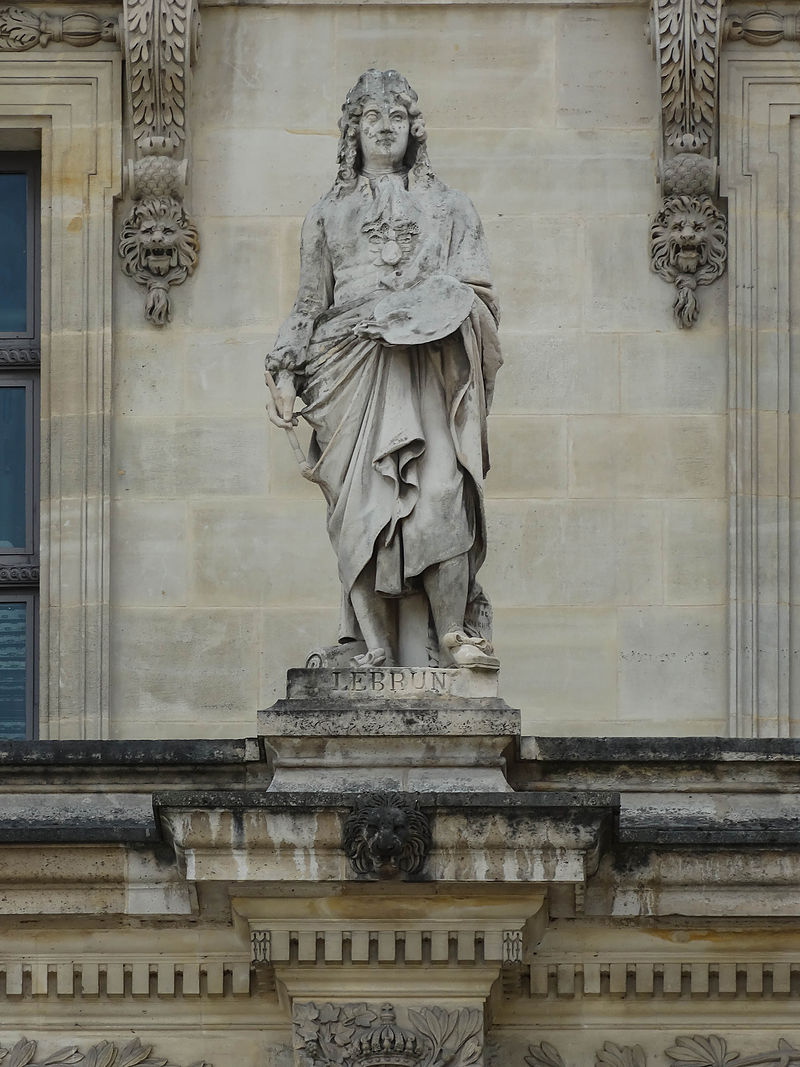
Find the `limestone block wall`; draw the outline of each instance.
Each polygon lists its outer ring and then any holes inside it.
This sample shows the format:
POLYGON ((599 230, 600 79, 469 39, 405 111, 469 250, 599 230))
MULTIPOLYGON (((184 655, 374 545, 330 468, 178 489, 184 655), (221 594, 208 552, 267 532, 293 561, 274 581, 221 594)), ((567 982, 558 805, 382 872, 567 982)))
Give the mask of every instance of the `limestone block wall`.
POLYGON ((204 39, 193 91, 190 207, 200 229, 202 252, 196 275, 173 293, 173 323, 158 331, 143 320, 139 287, 116 278, 112 442, 110 725, 111 736, 236 736, 254 730, 255 711, 282 695, 286 667, 301 664, 309 647, 334 640, 339 590, 319 492, 300 478, 287 443, 264 416, 263 358, 295 296, 301 217, 333 183, 337 120, 344 94, 367 66, 400 68, 420 94, 434 167, 444 180, 471 195, 485 223, 501 307, 505 357, 490 427, 493 468, 487 484, 491 543, 483 582, 493 601, 504 697, 523 711, 523 733, 718 734, 727 733, 726 536, 727 289, 725 280, 702 291, 701 319, 693 330, 678 331, 671 317, 672 290, 648 270, 647 233, 658 199, 654 177, 659 105, 656 71, 643 33, 648 14, 645 3, 530 4, 211 4, 203 8, 204 39))

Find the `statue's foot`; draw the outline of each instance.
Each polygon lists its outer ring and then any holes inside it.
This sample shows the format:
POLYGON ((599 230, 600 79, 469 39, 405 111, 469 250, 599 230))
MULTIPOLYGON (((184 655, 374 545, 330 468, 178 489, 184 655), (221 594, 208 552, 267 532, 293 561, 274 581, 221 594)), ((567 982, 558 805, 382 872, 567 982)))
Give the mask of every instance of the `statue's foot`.
POLYGON ((382 647, 370 649, 365 653, 354 656, 351 661, 351 666, 357 669, 361 669, 373 667, 380 667, 386 665, 386 650, 382 647))
POLYGON ((497 670, 501 663, 493 654, 493 646, 483 638, 471 637, 461 631, 453 631, 444 635, 442 639, 442 645, 449 655, 456 667, 497 670))

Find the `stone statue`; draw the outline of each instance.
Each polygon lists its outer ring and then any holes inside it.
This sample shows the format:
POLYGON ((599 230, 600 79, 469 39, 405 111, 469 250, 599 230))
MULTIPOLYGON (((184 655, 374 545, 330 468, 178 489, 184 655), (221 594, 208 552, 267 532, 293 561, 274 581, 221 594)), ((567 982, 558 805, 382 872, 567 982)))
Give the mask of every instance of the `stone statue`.
POLYGON ((498 310, 493 298, 482 225, 470 200, 435 177, 428 158, 425 127, 416 94, 399 72, 368 70, 347 95, 339 125, 338 174, 331 190, 307 215, 302 231, 300 284, 296 302, 267 360, 268 410, 271 421, 291 434, 299 413, 313 429, 305 475, 319 484, 327 502, 327 523, 343 589, 339 642, 364 640, 365 650, 351 660, 356 668, 387 665, 497 668, 490 641, 491 609, 475 576, 485 557, 486 531, 482 484, 488 465, 486 422, 496 371, 502 362, 497 337, 498 310), (417 652, 404 652, 404 627, 425 630, 417 652), (294 411, 297 396, 305 403, 300 413, 294 411), (408 608, 415 598, 423 613, 408 608))

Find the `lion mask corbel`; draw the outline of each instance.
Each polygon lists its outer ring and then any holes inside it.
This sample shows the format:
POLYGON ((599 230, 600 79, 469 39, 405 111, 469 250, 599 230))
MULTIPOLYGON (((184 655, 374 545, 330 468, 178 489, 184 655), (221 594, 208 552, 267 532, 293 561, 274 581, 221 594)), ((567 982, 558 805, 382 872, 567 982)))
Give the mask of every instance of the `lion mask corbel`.
POLYGON ((155 325, 165 325, 170 317, 169 287, 181 283, 195 270, 199 248, 198 231, 180 202, 173 196, 147 197, 135 202, 122 227, 119 248, 125 273, 148 288, 145 310, 146 318, 155 325))
POLYGON ((413 876, 421 872, 431 845, 432 836, 428 818, 420 809, 415 797, 407 794, 396 793, 392 794, 370 794, 358 799, 344 824, 343 840, 344 848, 355 871, 360 874, 387 877, 402 875, 413 876))
POLYGON ((697 320, 699 309, 695 293, 697 285, 709 285, 724 273, 727 253, 727 233, 725 219, 708 195, 694 196, 681 195, 664 198, 661 209, 652 222, 650 233, 651 268, 667 281, 676 286, 676 296, 673 306, 674 318, 681 328, 692 327, 697 320))

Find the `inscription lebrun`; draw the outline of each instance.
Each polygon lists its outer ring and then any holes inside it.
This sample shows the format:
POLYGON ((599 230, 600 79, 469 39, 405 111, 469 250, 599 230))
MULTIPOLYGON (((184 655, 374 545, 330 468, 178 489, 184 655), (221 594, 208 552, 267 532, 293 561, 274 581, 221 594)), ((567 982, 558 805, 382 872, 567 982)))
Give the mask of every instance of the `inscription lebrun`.
POLYGON ((332 670, 333 691, 372 694, 402 694, 415 693, 444 694, 448 692, 448 677, 451 672, 426 668, 387 668, 383 669, 369 668, 362 669, 332 670))

